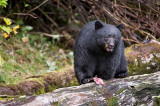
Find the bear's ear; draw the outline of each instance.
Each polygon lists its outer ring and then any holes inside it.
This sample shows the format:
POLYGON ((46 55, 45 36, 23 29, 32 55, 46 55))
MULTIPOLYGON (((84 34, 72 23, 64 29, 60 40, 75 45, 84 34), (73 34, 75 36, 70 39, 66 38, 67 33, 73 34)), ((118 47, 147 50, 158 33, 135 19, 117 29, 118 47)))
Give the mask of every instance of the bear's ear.
POLYGON ((103 27, 103 26, 100 21, 96 21, 95 24, 95 29, 97 30, 103 27))
POLYGON ((124 27, 124 24, 120 23, 122 24, 120 24, 116 26, 121 32, 124 27))

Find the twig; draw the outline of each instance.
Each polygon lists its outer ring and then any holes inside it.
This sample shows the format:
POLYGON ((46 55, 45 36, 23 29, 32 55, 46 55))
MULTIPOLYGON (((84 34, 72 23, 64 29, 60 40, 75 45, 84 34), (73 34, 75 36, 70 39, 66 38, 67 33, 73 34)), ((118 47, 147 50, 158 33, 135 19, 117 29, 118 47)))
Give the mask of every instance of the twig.
POLYGON ((21 15, 28 15, 34 18, 38 18, 37 17, 31 14, 27 13, 14 13, 12 14, 21 15))
POLYGON ((53 37, 55 35, 46 33, 41 32, 37 32, 34 34, 38 34, 43 35, 49 37, 53 37))
POLYGON ((138 41, 126 38, 123 38, 124 41, 129 41, 137 43, 141 43, 139 42, 138 41))
POLYGON ((49 0, 46 0, 41 3, 41 4, 34 8, 29 11, 30 12, 34 11, 35 10, 47 2, 49 0))
POLYGON ((55 21, 46 14, 43 10, 39 8, 39 9, 46 18, 52 22, 57 29, 58 31, 59 29, 59 28, 55 21))
MULTIPOLYGON (((129 25, 123 21, 116 17, 111 13, 104 7, 103 6, 103 10, 105 10, 110 16, 114 18, 118 21, 122 23, 126 26, 132 29, 136 29, 135 28, 129 25)), ((154 39, 156 39, 154 36, 147 32, 142 30, 137 30, 143 34, 145 34, 153 38, 154 39)))

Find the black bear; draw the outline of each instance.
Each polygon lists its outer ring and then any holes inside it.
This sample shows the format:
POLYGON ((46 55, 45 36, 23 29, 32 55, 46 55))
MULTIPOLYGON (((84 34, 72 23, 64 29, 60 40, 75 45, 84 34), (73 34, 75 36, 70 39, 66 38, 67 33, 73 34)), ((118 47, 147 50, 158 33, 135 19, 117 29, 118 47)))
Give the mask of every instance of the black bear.
POLYGON ((76 78, 78 79, 79 84, 84 84, 89 82, 91 78, 95 77, 96 76, 103 79, 107 80, 113 78, 113 77, 118 78, 126 77, 128 74, 126 59, 124 53, 124 46, 123 42, 121 38, 121 31, 123 27, 123 23, 117 26, 106 24, 103 22, 96 20, 98 21, 92 21, 85 25, 81 30, 79 34, 76 39, 76 42, 74 48, 74 66, 76 78))

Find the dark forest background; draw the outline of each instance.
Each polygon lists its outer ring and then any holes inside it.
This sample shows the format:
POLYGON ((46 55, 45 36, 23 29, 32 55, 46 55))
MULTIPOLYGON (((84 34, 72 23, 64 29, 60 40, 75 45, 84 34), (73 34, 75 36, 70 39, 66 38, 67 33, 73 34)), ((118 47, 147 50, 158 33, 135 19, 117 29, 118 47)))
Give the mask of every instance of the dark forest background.
POLYGON ((13 22, 22 26, 28 25, 33 27, 35 32, 40 33, 46 36, 51 37, 50 35, 60 33, 61 33, 63 39, 68 32, 71 37, 68 38, 74 39, 81 28, 84 25, 88 22, 94 20, 101 20, 107 23, 113 24, 118 25, 116 24, 122 23, 125 25, 125 29, 123 30, 124 40, 128 47, 133 44, 142 42, 146 39, 155 39, 160 37, 160 0, 31 0, 33 1, 27 0, 8 0, 6 8, 2 7, 0 9, 0 18, 5 17, 12 19, 13 22))

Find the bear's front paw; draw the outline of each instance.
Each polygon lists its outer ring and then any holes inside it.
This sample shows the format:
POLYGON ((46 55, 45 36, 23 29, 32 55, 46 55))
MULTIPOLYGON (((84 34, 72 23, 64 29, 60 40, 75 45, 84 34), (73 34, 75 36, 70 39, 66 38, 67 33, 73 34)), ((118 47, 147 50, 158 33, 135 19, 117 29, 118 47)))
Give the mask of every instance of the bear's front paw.
POLYGON ((90 79, 86 78, 81 80, 81 84, 85 84, 89 82, 89 80, 90 79))
POLYGON ((95 81, 92 79, 94 78, 85 78, 81 80, 81 84, 84 84, 95 81))
POLYGON ((128 72, 124 73, 120 73, 115 75, 115 78, 123 78, 128 76, 128 72))

